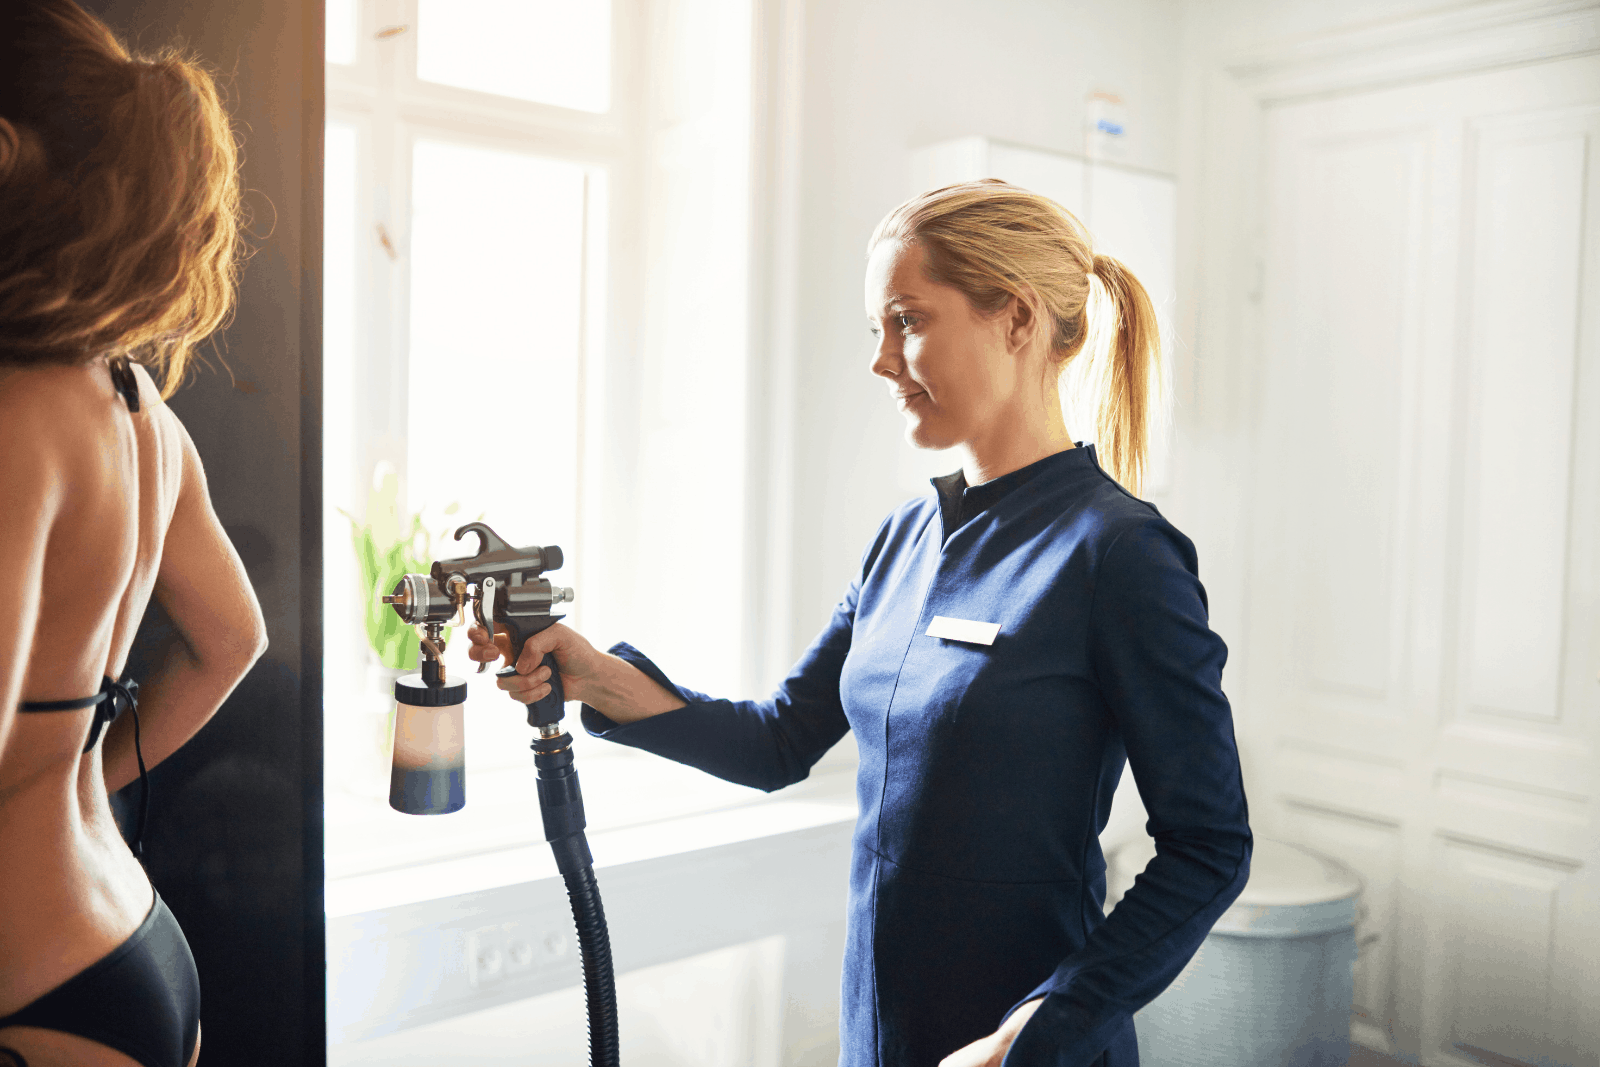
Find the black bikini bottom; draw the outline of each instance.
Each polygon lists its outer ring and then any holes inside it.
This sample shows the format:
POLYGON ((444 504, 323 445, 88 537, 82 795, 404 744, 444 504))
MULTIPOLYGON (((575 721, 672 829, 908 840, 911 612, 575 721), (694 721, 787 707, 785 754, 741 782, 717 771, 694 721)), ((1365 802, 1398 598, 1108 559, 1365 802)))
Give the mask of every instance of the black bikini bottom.
MULTIPOLYGON (((198 1039, 200 1000, 198 975, 191 952, 177 920, 157 894, 150 911, 138 929, 112 952, 14 1014, 0 1018, 0 1027, 28 1026, 72 1034, 103 1044, 127 1055, 145 1067, 187 1067, 198 1039)), ((6 1050, 0 1047, 0 1064, 4 1064, 6 1050)))

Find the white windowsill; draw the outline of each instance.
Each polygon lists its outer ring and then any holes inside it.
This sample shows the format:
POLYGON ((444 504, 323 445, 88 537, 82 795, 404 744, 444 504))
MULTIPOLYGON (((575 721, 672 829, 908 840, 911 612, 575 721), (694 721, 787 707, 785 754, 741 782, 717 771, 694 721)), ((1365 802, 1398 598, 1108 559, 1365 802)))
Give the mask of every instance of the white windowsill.
MULTIPOLYGON (((448 816, 416 817, 393 812, 384 799, 331 792, 327 798, 325 914, 331 919, 558 877, 554 860, 543 837, 531 766, 469 771, 466 809, 448 816)), ((806 781, 772 794, 737 786, 663 759, 631 753, 585 759, 580 751, 578 762, 589 826, 588 837, 597 870, 854 820, 857 812, 854 762, 824 760, 806 781)))

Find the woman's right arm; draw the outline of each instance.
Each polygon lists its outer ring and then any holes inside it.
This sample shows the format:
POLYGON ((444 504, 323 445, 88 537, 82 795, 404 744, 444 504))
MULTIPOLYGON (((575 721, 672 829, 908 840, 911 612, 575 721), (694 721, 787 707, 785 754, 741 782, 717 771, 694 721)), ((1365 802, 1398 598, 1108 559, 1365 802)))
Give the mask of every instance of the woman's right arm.
MULTIPOLYGON (((182 481, 166 537, 153 595, 170 617, 181 639, 154 673, 140 683, 139 704, 141 744, 146 765, 151 767, 182 746, 205 724, 265 650, 268 641, 261 610, 239 558, 213 510, 202 463, 189 435, 174 418, 182 446, 182 481)), ((117 790, 137 777, 131 716, 123 716, 107 732, 104 751, 104 771, 108 789, 117 790)))
MULTIPOLYGON (((546 654, 554 654, 561 670, 565 698, 591 706, 619 725, 630 723, 684 707, 686 702, 621 657, 601 652, 575 631, 559 623, 529 638, 516 664, 517 675, 498 680, 498 686, 524 705, 540 700, 550 693, 550 669, 539 665, 546 654)), ((497 643, 491 643, 481 625, 468 628, 470 659, 488 663, 507 653, 508 645, 503 634, 497 643)))
MULTIPOLYGON (((840 696, 840 677, 851 643, 861 577, 851 584, 826 627, 771 696, 763 700, 723 700, 695 692, 672 682, 654 662, 632 647, 621 643, 603 654, 566 626, 556 625, 529 639, 517 665, 518 675, 500 680, 500 686, 525 703, 548 693, 548 670, 539 664, 546 653, 554 652, 568 700, 583 700, 582 723, 591 734, 683 763, 736 783, 770 792, 806 778, 812 765, 850 729, 840 696)), ((473 659, 494 659, 480 628, 473 635, 473 659)), ((882 541, 882 533, 868 556, 871 560, 882 541)))
MULTIPOLYGON (((582 723, 591 734, 692 766, 738 784, 771 791, 807 778, 811 767, 850 729, 841 698, 841 675, 851 647, 858 598, 864 582, 888 544, 894 515, 888 517, 864 553, 860 569, 826 625, 774 693, 764 700, 721 700, 677 685, 640 651, 622 643, 603 654, 570 628, 557 624, 528 640, 517 663, 518 675, 500 680, 500 686, 524 704, 548 694, 548 670, 540 665, 546 653, 554 653, 567 700, 583 700, 582 723)), ((480 627, 471 629, 472 658, 482 662, 499 656, 480 627)))

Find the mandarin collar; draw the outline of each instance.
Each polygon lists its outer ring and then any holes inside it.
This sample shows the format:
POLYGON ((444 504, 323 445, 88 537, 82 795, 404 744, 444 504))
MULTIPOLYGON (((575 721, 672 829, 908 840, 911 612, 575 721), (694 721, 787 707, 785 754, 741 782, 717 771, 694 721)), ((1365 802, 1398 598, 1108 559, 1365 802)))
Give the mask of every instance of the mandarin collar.
POLYGON ((962 513, 970 516, 985 510, 1017 488, 1043 474, 1066 471, 1074 467, 1086 464, 1097 469, 1099 465, 1094 445, 1076 442, 1075 447, 1052 454, 1023 467, 976 486, 966 486, 963 470, 959 469, 951 474, 930 479, 936 493, 942 496, 960 491, 962 513))

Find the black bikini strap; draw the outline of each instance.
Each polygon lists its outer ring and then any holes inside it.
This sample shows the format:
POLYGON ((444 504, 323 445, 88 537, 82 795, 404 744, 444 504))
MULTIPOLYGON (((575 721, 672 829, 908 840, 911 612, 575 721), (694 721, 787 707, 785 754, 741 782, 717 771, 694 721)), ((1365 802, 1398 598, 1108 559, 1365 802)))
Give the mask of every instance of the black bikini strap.
POLYGON ((103 729, 112 722, 126 709, 136 705, 137 682, 127 678, 120 684, 108 676, 103 679, 101 690, 96 701, 99 705, 96 709, 82 753, 86 753, 92 750, 98 740, 103 729))
POLYGON ((140 409, 139 388, 138 381, 132 370, 130 361, 125 357, 118 356, 108 361, 114 387, 126 403, 131 413, 138 413, 140 409))
POLYGON ((142 756, 141 727, 137 707, 138 682, 125 675, 121 682, 105 677, 101 691, 110 698, 105 705, 98 709, 85 752, 89 751, 97 740, 102 726, 113 721, 125 710, 132 712, 135 750, 139 769, 140 795, 138 824, 132 848, 134 855, 143 858, 142 842, 147 823, 149 800, 149 789, 147 769, 142 756))
POLYGON ((138 683, 125 675, 123 682, 113 684, 120 697, 126 700, 126 705, 133 717, 134 741, 140 781, 140 802, 137 828, 132 850, 135 856, 142 860, 143 854, 142 843, 147 824, 150 792, 147 770, 142 754, 140 721, 137 708, 138 683))
POLYGON ((46 701, 24 702, 18 706, 18 710, 24 712, 54 712, 79 710, 99 704, 107 699, 110 693, 103 687, 100 693, 87 697, 56 701, 46 701))
MULTIPOLYGON (((82 752, 86 754, 94 748, 104 728, 116 719, 125 710, 133 712, 134 738, 141 790, 138 828, 133 847, 136 856, 142 856, 142 842, 148 818, 149 790, 147 769, 143 759, 139 717, 137 709, 138 682, 127 675, 119 682, 107 676, 103 680, 100 692, 90 697, 58 701, 26 702, 18 706, 21 712, 52 712, 79 710, 93 706, 95 710, 82 752)), ((4 1061, 0 1061, 0 1067, 5 1067, 4 1061)))

